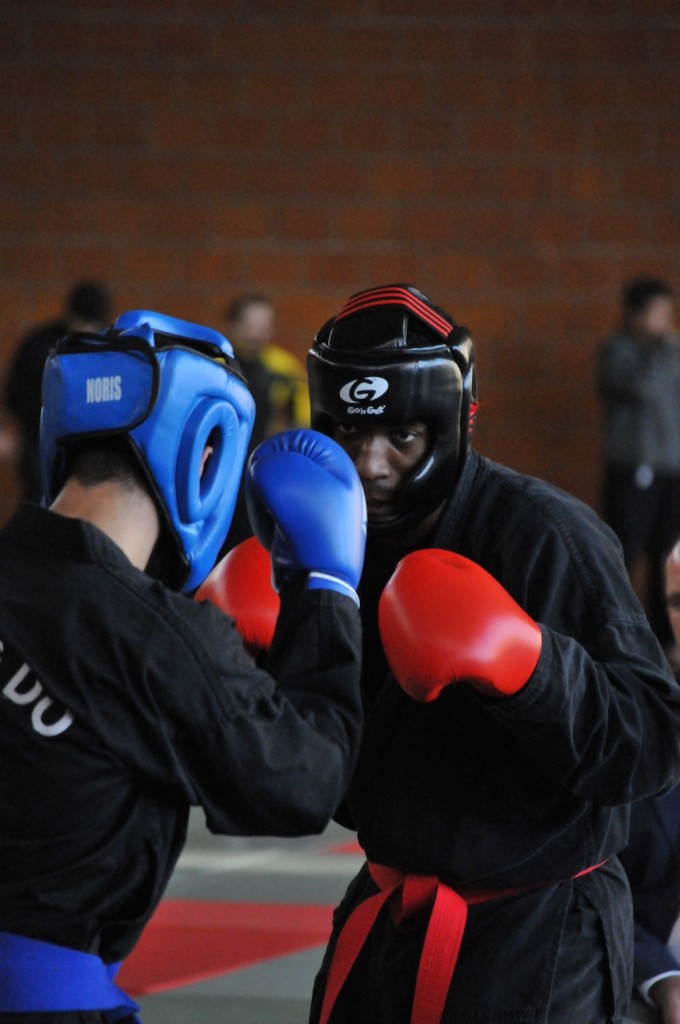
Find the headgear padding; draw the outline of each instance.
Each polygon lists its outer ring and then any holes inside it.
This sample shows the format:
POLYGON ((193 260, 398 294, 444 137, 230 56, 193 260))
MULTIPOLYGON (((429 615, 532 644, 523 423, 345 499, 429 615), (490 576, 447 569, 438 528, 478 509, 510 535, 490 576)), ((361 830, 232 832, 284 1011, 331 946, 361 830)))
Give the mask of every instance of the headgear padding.
POLYGON ((78 440, 125 436, 138 458, 174 542, 177 557, 172 586, 187 592, 196 588, 212 568, 230 526, 254 417, 254 402, 237 365, 230 342, 215 330, 150 311, 134 310, 120 315, 112 329, 100 335, 77 333, 66 335, 52 351, 44 367, 41 430, 41 468, 46 501, 50 504, 64 483, 66 469, 65 446, 78 440), (208 442, 213 450, 202 471, 204 450, 208 442))
POLYGON ((434 509, 450 494, 465 460, 477 407, 477 388, 474 347, 467 329, 460 327, 421 292, 409 285, 396 284, 371 289, 353 295, 340 312, 321 328, 307 357, 313 428, 331 435, 335 424, 401 424, 419 419, 431 428, 431 445, 424 459, 401 485, 398 495, 398 513, 390 523, 381 525, 380 532, 392 532, 413 524, 434 509))

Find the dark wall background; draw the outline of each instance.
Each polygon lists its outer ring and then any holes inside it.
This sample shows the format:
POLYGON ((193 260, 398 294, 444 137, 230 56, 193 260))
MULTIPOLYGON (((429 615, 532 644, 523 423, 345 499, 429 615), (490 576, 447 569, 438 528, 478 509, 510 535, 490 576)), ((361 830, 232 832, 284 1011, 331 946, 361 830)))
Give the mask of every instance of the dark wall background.
MULTIPOLYGON (((302 356, 317 328, 354 289, 400 280, 414 282, 473 330, 478 344, 481 404, 476 446, 492 457, 547 478, 598 505, 599 416, 593 393, 593 348, 617 320, 620 283, 638 272, 661 274, 677 285, 680 221, 680 3, 676 0, 333 0, 322 4, 288 0, 4 0, 0 4, 1 143, 0 262, 0 373, 21 331, 55 314, 71 282, 91 274, 105 278, 115 292, 117 311, 141 305, 222 328, 225 303, 237 290, 268 291, 278 308, 280 341, 302 356)), ((14 500, 11 465, 0 466, 1 514, 14 500)))

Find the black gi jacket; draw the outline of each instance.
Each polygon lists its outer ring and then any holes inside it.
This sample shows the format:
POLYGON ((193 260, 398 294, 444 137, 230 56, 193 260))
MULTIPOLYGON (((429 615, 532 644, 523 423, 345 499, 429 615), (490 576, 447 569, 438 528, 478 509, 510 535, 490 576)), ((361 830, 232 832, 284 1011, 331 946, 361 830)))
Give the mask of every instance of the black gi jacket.
MULTIPOLYGON (((545 1015, 560 978, 559 944, 567 939, 575 895, 594 909, 605 930, 604 952, 597 918, 591 925, 604 962, 592 955, 593 968, 612 975, 608 1011, 614 1019, 629 996, 632 947, 630 898, 616 854, 627 844, 629 803, 672 785, 680 776, 680 689, 630 587, 617 539, 587 506, 546 483, 513 472, 472 452, 432 537, 417 546, 454 550, 484 567, 542 627, 542 652, 531 679, 514 697, 488 698, 464 683, 448 687, 436 701, 423 705, 407 697, 387 671, 376 625, 377 600, 398 559, 407 552, 369 543, 361 589, 365 652, 362 684, 368 713, 359 761, 341 817, 345 824, 355 826, 369 861, 420 874, 436 875, 453 887, 508 888, 564 880, 609 858, 609 865, 574 882, 542 886, 529 893, 472 907, 444 1018, 468 1022, 559 1020, 545 1015)), ((396 993, 391 1011, 378 997, 364 1019, 407 1022, 422 934, 397 935, 388 920, 378 924, 354 972, 358 989, 396 993)), ((340 925, 354 905, 376 890, 362 870, 336 916, 340 925)), ((354 1007, 343 1017, 339 1003, 331 1021, 364 1021, 354 1007)), ((581 1017, 575 1001, 569 1019, 591 1024, 608 1017, 581 1017)), ((445 632, 448 608, 441 607, 441 629, 445 632)))
POLYGON ((0 785, 0 929, 98 954, 107 964, 127 956, 162 895, 185 840, 189 805, 202 805, 209 829, 215 833, 289 836, 322 831, 338 805, 355 760, 362 718, 359 693, 360 621, 351 599, 329 591, 284 593, 268 673, 254 666, 231 620, 213 606, 170 592, 133 567, 119 548, 94 526, 25 504, 0 533, 0 785))

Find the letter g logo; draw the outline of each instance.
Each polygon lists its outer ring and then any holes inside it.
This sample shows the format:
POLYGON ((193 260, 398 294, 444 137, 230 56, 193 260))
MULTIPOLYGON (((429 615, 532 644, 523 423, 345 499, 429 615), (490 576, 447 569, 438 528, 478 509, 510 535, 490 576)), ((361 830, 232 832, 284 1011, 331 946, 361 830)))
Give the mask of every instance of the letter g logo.
POLYGON ((388 388, 388 381, 383 378, 371 376, 353 380, 344 385, 339 392, 340 398, 345 402, 349 404, 355 404, 359 402, 372 401, 384 394, 388 388))

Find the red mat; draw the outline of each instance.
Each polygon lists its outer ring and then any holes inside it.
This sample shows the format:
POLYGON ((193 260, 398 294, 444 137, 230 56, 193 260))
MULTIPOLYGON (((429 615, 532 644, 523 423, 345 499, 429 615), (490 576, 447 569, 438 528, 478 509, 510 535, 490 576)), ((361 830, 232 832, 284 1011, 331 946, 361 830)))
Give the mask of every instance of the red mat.
POLYGON ((122 967, 117 979, 121 987, 132 996, 146 995, 204 980, 266 960, 325 944, 331 929, 332 906, 284 904, 265 904, 167 900, 160 904, 137 945, 122 967))
POLYGON ((363 855, 364 851, 356 840, 351 840, 346 842, 333 845, 324 850, 324 853, 345 855, 349 854, 354 855, 363 855))

